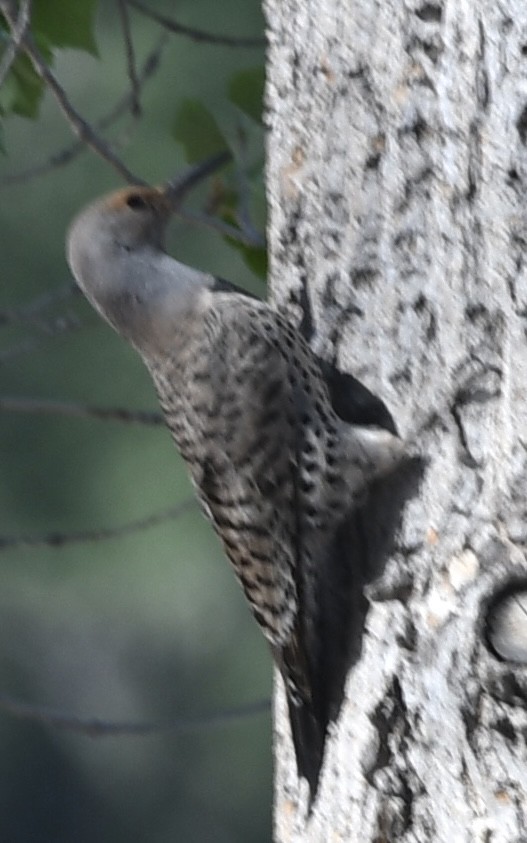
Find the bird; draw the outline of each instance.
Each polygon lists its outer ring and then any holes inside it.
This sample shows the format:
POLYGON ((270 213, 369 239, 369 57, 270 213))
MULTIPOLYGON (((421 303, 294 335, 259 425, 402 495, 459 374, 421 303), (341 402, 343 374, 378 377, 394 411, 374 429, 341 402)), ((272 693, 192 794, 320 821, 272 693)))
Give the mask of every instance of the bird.
POLYGON ((181 263, 164 250, 166 227, 189 187, 218 165, 214 160, 161 187, 138 185, 122 188, 90 204, 74 218, 67 235, 67 259, 76 282, 100 316, 139 353, 152 378, 167 425, 185 463, 203 510, 217 533, 256 620, 262 630, 284 682, 298 774, 308 782, 310 807, 316 795, 330 714, 324 649, 333 645, 323 634, 331 607, 320 605, 328 559, 340 526, 373 480, 391 471, 400 462, 404 447, 385 404, 350 374, 338 372, 316 356, 303 335, 285 313, 227 281, 181 263))

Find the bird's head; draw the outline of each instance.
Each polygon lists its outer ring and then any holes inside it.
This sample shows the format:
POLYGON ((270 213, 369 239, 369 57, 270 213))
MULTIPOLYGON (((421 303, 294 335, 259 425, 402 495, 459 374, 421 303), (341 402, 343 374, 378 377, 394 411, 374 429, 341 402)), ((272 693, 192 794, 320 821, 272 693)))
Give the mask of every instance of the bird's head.
POLYGON ((164 254, 163 243, 165 229, 173 208, 164 190, 150 187, 135 186, 116 191, 91 203, 77 215, 70 226, 67 237, 67 259, 73 274, 79 286, 97 311, 120 333, 127 336, 148 310, 147 306, 159 287, 157 267, 164 254))
POLYGON ((172 213, 177 210, 189 192, 195 185, 230 161, 232 155, 227 151, 222 151, 180 173, 161 187, 152 187, 143 185, 124 188, 94 202, 77 215, 69 229, 67 240, 68 261, 78 281, 79 258, 89 256, 97 258, 99 252, 108 257, 108 251, 132 253, 147 249, 162 250, 166 225, 172 213))
POLYGON ((75 247, 77 241, 84 242, 88 237, 95 246, 104 244, 113 245, 128 252, 150 247, 156 249, 163 249, 164 235, 167 223, 173 210, 173 206, 165 190, 158 188, 135 186, 116 191, 92 203, 77 216, 70 227, 68 238, 69 248, 75 247))
POLYGON ((171 184, 163 188, 139 186, 122 189, 95 201, 79 213, 71 225, 67 237, 67 259, 77 283, 91 304, 108 323, 147 359, 166 354, 169 348, 174 348, 178 337, 183 338, 183 326, 198 305, 201 292, 211 284, 212 277, 188 267, 169 257, 163 249, 163 237, 168 220, 177 207, 171 184))
POLYGON ((163 335, 195 307, 201 291, 211 284, 209 277, 168 257, 163 248, 165 230, 170 217, 178 208, 189 190, 199 181, 229 159, 225 152, 193 167, 161 187, 137 186, 127 187, 95 201, 79 213, 71 225, 67 237, 67 251, 68 263, 79 286, 96 309, 118 332, 142 351, 151 351, 154 337, 163 335))

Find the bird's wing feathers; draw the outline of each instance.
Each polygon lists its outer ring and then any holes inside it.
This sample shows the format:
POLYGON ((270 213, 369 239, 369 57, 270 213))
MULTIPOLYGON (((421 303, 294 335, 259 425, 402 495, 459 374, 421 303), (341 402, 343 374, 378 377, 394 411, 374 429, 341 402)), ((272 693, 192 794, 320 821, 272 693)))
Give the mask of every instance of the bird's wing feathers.
POLYGON ((290 381, 288 365, 282 353, 273 314, 264 304, 244 298, 244 319, 237 307, 235 327, 230 325, 231 309, 226 295, 225 308, 218 300, 205 325, 203 360, 197 354, 193 361, 193 370, 184 417, 193 425, 192 440, 199 443, 195 455, 185 453, 195 485, 221 539, 258 621, 272 644, 280 646, 291 639, 297 618, 302 538, 299 532, 297 497, 299 422, 294 386, 290 381), (212 379, 200 374, 212 371, 212 379))
POLYGON ((206 308, 197 339, 189 338, 188 351, 173 363, 173 371, 152 372, 166 417, 180 451, 186 461, 198 494, 218 533, 259 624, 270 643, 287 688, 295 748, 300 774, 308 778, 313 793, 322 757, 327 714, 320 679, 320 647, 317 642, 319 566, 347 496, 339 468, 339 421, 335 415, 317 363, 301 336, 283 318, 264 303, 221 288, 212 292, 213 306, 206 308))

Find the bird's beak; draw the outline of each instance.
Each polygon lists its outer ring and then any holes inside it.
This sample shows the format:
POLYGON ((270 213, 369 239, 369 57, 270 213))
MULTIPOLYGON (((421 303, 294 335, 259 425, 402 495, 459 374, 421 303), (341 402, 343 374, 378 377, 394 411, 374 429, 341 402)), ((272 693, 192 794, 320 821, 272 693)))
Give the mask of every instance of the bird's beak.
POLYGON ((211 174, 215 172, 231 160, 232 156, 228 149, 186 169, 167 182, 162 188, 162 192, 174 211, 179 207, 190 190, 197 184, 211 174))

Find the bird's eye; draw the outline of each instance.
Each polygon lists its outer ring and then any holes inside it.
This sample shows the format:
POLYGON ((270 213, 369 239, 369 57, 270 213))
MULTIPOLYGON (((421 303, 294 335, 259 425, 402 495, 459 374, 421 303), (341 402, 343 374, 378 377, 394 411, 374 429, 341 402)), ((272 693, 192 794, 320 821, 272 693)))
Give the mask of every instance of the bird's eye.
POLYGON ((134 210, 141 210, 147 208, 147 203, 145 199, 139 194, 132 194, 127 198, 126 203, 128 207, 134 210))

